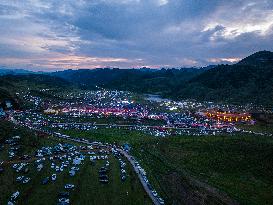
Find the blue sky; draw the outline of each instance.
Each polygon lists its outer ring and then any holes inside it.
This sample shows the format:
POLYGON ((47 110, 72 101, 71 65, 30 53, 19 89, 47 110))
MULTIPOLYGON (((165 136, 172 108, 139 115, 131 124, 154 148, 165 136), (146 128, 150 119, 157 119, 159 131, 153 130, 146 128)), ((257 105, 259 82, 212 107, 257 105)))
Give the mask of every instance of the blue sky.
POLYGON ((203 66, 211 64, 228 63, 233 63, 248 55, 260 50, 273 50, 273 0, 137 0, 4 0, 0 0, 0 66, 10 68, 22 68, 34 70, 61 70, 69 68, 75 69, 79 68, 112 67, 129 68, 146 66, 158 68, 163 67, 178 67, 203 66))

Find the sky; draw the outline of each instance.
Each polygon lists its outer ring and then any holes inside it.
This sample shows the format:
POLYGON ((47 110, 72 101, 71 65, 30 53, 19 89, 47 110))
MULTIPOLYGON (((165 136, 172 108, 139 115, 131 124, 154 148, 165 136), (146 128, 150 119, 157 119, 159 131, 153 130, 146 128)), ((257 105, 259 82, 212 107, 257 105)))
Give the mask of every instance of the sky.
POLYGON ((52 71, 56 70, 105 67, 136 68, 145 66, 154 68, 169 67, 198 67, 212 64, 235 63, 241 59, 255 52, 262 50, 273 50, 273 0, 267 0, 125 0, 0 0, 0 68, 20 68, 38 71, 52 71))

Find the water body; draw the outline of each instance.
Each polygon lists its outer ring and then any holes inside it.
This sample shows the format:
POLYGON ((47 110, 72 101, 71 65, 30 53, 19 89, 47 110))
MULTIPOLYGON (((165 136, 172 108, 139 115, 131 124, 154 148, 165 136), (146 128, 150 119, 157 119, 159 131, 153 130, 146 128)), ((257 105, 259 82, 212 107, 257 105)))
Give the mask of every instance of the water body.
POLYGON ((170 101, 170 100, 166 98, 162 98, 160 95, 150 94, 146 94, 145 97, 145 99, 150 101, 157 102, 163 102, 170 101))

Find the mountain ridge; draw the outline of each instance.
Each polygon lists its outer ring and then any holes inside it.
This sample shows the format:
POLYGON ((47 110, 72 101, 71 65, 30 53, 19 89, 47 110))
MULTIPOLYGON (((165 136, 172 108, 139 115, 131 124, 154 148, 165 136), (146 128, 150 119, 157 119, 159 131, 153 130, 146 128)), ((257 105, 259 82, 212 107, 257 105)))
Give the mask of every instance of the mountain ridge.
POLYGON ((97 89, 97 86, 109 89, 125 90, 142 93, 155 93, 173 99, 194 99, 200 101, 211 101, 243 104, 248 103, 253 103, 259 105, 273 106, 273 52, 267 51, 259 51, 243 59, 238 63, 230 65, 224 65, 212 66, 208 68, 199 69, 195 68, 173 69, 162 69, 158 70, 150 69, 108 69, 96 69, 92 70, 84 69, 59 71, 51 73, 39 74, 11 75, 6 75, 1 77, 0 86, 3 89, 7 88, 14 91, 20 83, 9 83, 17 81, 23 83, 30 82, 32 86, 38 85, 42 83, 48 86, 52 86, 65 88, 67 86, 75 86, 84 89, 97 89))

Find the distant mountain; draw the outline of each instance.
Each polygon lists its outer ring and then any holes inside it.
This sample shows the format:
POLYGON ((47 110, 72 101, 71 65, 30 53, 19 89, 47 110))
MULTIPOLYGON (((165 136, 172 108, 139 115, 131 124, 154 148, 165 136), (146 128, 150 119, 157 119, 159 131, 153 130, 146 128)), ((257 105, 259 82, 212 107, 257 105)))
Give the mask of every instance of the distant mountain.
POLYGON ((218 101, 240 103, 252 103, 273 106, 273 53, 268 51, 262 51, 245 58, 236 64, 232 65, 221 65, 204 72, 199 75, 192 78, 183 86, 174 88, 172 92, 168 93, 170 97, 181 99, 184 98, 191 98, 201 100, 218 101))
POLYGON ((1 68, 3 69, 0 68, 0 76, 3 75, 8 75, 13 74, 11 75, 22 74, 29 74, 34 73, 34 72, 22 69, 5 69, 1 68))
POLYGON ((84 88, 94 88, 95 86, 99 86, 111 89, 116 89, 133 91, 138 92, 155 92, 163 94, 171 91, 170 89, 174 86, 182 83, 203 72, 208 69, 187 68, 179 69, 160 69, 162 70, 145 68, 139 69, 113 69, 105 68, 107 69, 102 69, 86 70, 82 69, 78 70, 68 70, 56 72, 51 74, 55 76, 60 77, 66 80, 77 84, 84 88))

